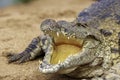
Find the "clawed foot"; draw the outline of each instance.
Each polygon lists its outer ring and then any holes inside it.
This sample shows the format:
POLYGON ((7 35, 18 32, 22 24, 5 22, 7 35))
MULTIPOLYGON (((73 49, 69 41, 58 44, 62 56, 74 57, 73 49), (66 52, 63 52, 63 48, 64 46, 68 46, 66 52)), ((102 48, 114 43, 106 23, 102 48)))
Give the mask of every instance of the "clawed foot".
POLYGON ((30 60, 30 56, 32 56, 30 54, 26 54, 25 52, 17 54, 7 53, 8 61, 8 63, 14 63, 12 62, 17 63, 19 63, 17 64, 23 63, 29 60, 30 60))

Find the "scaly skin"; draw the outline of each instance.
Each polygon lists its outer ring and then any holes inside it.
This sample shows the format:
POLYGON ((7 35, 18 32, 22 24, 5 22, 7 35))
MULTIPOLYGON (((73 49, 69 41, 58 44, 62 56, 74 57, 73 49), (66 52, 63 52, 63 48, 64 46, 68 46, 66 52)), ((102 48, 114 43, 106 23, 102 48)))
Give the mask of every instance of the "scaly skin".
POLYGON ((44 35, 34 38, 27 48, 21 53, 16 55, 8 55, 9 57, 9 63, 14 62, 22 63, 23 62, 34 59, 36 56, 40 55, 45 54, 44 58, 42 62, 39 67, 40 71, 43 73, 56 73, 65 74, 72 77, 79 78, 91 78, 91 80, 115 80, 120 79, 119 74, 120 76, 120 72, 118 67, 120 63, 120 35, 120 27, 119 23, 120 17, 120 0, 99 0, 101 1, 95 3, 87 9, 83 10, 73 22, 61 21, 57 21, 50 19, 48 19, 42 22, 40 27, 44 34, 44 35), (77 53, 73 55, 69 55, 63 62, 60 62, 56 64, 52 64, 50 63, 52 55, 57 45, 61 44, 60 43, 80 46, 82 47, 80 51, 77 53))
POLYGON ((115 20, 119 23, 120 19, 120 0, 100 0, 100 1, 93 4, 88 8, 83 10, 78 16, 76 20, 77 23, 83 23, 87 24, 92 27, 99 27, 100 23, 104 21, 104 19, 108 18, 108 17, 115 20))

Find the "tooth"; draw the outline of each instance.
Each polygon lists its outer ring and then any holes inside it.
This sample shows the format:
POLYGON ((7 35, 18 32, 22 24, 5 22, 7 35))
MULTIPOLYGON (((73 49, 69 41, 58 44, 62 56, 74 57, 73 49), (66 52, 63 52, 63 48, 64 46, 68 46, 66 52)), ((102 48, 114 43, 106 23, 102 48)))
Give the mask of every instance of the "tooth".
POLYGON ((39 64, 42 64, 42 62, 43 61, 39 60, 39 64))
POLYGON ((59 33, 57 31, 57 36, 59 36, 59 33))
POLYGON ((75 36, 72 37, 75 38, 75 36))
POLYGON ((62 62, 59 60, 58 63, 59 64, 62 62))
POLYGON ((70 39, 70 37, 66 37, 69 39, 70 39))

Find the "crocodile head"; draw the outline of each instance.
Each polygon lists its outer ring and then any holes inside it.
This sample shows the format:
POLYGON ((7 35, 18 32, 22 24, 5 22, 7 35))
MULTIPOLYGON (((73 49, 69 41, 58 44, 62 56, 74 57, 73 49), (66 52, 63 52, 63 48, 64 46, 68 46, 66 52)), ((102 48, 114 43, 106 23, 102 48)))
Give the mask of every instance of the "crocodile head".
POLYGON ((96 29, 87 27, 87 25, 78 24, 76 23, 72 23, 64 21, 60 21, 56 22, 57 21, 50 19, 46 19, 48 20, 43 21, 40 27, 44 34, 44 36, 46 36, 48 37, 46 41, 43 41, 48 45, 42 45, 45 53, 45 56, 39 68, 42 73, 56 73, 66 74, 71 72, 75 70, 78 66, 83 65, 85 65, 92 62, 99 54, 98 51, 97 53, 99 47, 102 42, 102 37, 98 30, 96 29))

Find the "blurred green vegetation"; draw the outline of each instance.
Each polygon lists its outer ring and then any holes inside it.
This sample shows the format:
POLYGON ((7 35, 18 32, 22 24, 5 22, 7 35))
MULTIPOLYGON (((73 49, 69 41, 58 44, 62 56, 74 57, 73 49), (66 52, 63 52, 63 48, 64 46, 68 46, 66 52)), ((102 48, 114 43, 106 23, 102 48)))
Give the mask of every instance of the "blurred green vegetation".
POLYGON ((16 4, 17 3, 20 3, 18 2, 24 3, 28 3, 34 0, 14 0, 16 4))
POLYGON ((23 3, 27 3, 33 0, 19 0, 23 3))

